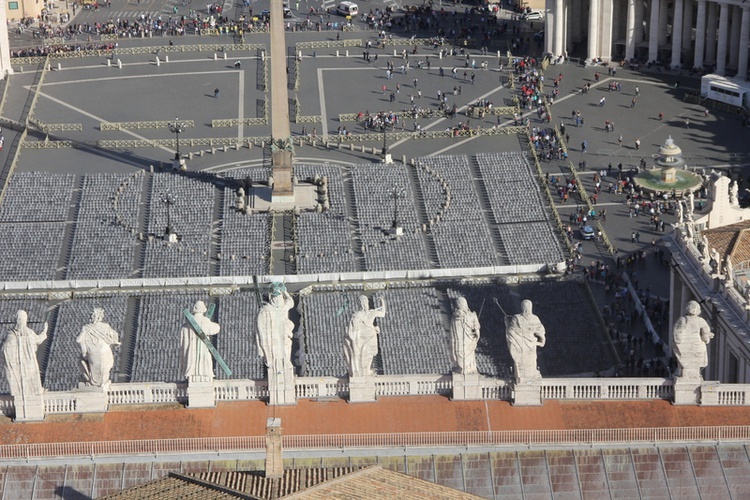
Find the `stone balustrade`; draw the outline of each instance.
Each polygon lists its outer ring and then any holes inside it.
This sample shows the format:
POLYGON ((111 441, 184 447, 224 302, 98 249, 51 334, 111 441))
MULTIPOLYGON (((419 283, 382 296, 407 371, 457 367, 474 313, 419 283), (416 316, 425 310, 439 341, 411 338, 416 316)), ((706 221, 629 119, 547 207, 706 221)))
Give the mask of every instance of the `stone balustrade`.
MULTIPOLYGON (((479 391, 475 399, 504 400, 518 405, 518 391, 522 389, 527 394, 532 394, 532 401, 559 400, 675 400, 674 380, 663 378, 556 378, 544 379, 516 387, 508 380, 477 376, 479 391)), ((188 387, 185 383, 156 382, 152 383, 117 383, 100 392, 83 389, 70 391, 45 392, 43 396, 44 415, 104 411, 111 405, 189 404, 188 387), (101 399, 101 403, 92 404, 92 397, 101 399)), ((458 399, 452 376, 439 374, 376 376, 368 380, 373 392, 373 400, 380 396, 448 395, 458 399)), ((325 377, 296 377, 295 393, 296 399, 348 399, 350 388, 349 378, 325 377)), ((213 383, 214 401, 235 401, 268 400, 269 392, 267 380, 217 380, 213 383)), ((750 384, 724 384, 709 381, 701 383, 699 404, 707 406, 744 406, 750 404, 750 384)), ((16 413, 12 396, 2 395, 0 399, 0 413, 10 417, 16 413)))

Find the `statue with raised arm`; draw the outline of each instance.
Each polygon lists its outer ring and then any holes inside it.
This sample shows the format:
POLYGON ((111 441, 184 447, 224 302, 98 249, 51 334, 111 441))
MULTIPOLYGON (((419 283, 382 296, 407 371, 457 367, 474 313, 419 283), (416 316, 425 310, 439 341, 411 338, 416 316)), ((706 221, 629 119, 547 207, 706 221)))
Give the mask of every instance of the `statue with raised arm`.
POLYGON ((480 336, 480 324, 477 314, 469 309, 467 301, 464 297, 459 297, 456 301, 456 308, 451 319, 450 348, 451 359, 454 371, 463 374, 472 374, 477 373, 476 359, 475 353, 480 336))
POLYGON ((118 334, 110 325, 104 322, 104 310, 96 307, 91 314, 91 323, 84 325, 76 341, 80 345, 81 351, 80 367, 82 372, 85 385, 96 387, 104 387, 110 380, 110 372, 114 365, 114 358, 111 346, 120 346, 118 334))
POLYGON ((677 377, 686 380, 702 380, 701 370, 708 365, 707 350, 707 345, 714 336, 708 323, 700 315, 700 305, 695 301, 689 301, 686 308, 686 313, 677 320, 673 328, 673 349, 679 365, 679 373, 677 377))
POLYGON ((197 331, 190 320, 183 324, 180 331, 180 375, 182 379, 192 383, 203 382, 210 382, 214 380, 213 360, 212 353, 201 338, 201 334, 208 338, 218 334, 221 326, 206 316, 207 308, 203 301, 197 301, 193 307, 191 312, 193 320, 202 332, 197 331))
POLYGON ((16 323, 14 327, 8 334, 3 345, 4 366, 6 378, 9 384, 11 395, 15 398, 23 398, 27 396, 40 396, 43 392, 37 355, 38 346, 46 340, 48 326, 45 321, 41 334, 37 334, 27 326, 28 315, 26 311, 19 310, 16 315, 16 323))
POLYGON ((294 324, 289 318, 289 312, 294 306, 294 300, 287 291, 284 283, 271 283, 272 290, 269 294, 268 302, 264 303, 259 312, 257 324, 258 328, 257 342, 259 353, 264 359, 269 371, 279 375, 287 370, 293 370, 291 358, 292 343, 294 324))
POLYGON ((521 313, 511 316, 506 316, 505 320, 507 344, 514 363, 514 376, 516 384, 542 379, 537 366, 537 347, 543 347, 546 342, 546 330, 537 316, 532 313, 532 302, 524 299, 521 303, 521 313))
POLYGON ((733 181, 730 185, 729 201, 731 206, 738 206, 739 204, 738 191, 738 185, 737 181, 733 181))
POLYGON ((346 336, 344 340, 344 353, 350 377, 364 377, 376 374, 372 367, 372 362, 378 351, 378 344, 379 326, 374 325, 375 319, 385 317, 386 307, 384 299, 380 298, 380 308, 370 309, 368 296, 360 295, 359 300, 361 306, 360 310, 354 313, 349 323, 346 336))

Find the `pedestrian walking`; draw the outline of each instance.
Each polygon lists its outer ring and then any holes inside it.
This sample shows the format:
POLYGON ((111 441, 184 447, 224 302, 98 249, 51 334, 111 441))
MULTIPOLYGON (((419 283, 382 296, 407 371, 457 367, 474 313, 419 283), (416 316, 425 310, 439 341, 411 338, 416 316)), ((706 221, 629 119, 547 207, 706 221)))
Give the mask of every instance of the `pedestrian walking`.
POLYGON ((635 142, 636 151, 637 150, 639 150, 641 145, 641 143, 640 139, 636 139, 635 142))
POLYGON ((637 85, 635 88, 635 95, 638 96, 639 96, 639 88, 637 85))
POLYGON ((215 88, 214 93, 214 98, 219 98, 220 93, 220 89, 219 88, 215 88))
POLYGON ((602 107, 606 106, 605 105, 606 99, 605 97, 602 97, 599 102, 599 106, 602 107))
POLYGON ((631 101, 631 108, 635 108, 637 103, 637 98, 634 97, 631 101))
POLYGON ((684 122, 685 124, 686 129, 689 129, 690 121, 687 117, 684 122))
POLYGON ((584 140, 581 145, 582 149, 582 153, 586 153, 587 151, 587 147, 588 145, 586 140, 584 140))
MULTIPOLYGON (((622 147, 623 141, 623 137, 621 133, 618 138, 618 142, 620 147, 622 147)), ((611 171, 611 168, 610 169, 611 171)))

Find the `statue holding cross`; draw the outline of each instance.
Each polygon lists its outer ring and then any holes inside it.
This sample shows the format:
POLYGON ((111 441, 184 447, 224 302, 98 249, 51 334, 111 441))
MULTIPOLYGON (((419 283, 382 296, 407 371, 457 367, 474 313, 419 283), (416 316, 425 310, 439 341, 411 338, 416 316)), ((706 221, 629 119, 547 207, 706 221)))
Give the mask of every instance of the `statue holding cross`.
POLYGON ((218 334, 221 326, 211 320, 213 313, 213 303, 210 312, 203 301, 197 301, 190 312, 187 308, 182 312, 188 321, 182 325, 180 332, 181 343, 180 358, 180 377, 192 383, 199 382, 210 382, 214 380, 213 361, 212 357, 216 359, 224 371, 230 376, 231 373, 221 357, 211 343, 210 337, 218 334))

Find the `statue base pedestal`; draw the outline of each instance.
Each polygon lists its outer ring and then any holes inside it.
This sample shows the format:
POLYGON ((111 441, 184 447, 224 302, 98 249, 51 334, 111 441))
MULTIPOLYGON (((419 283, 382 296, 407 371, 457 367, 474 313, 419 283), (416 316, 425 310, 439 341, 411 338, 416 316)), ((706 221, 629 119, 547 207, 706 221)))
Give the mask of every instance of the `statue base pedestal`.
POLYGON ((402 236, 404 233, 403 227, 399 225, 399 226, 392 227, 389 231, 389 234, 397 236, 402 236))
POLYGON ((512 406, 542 406, 541 393, 541 389, 539 385, 531 383, 526 383, 522 384, 514 383, 513 390, 513 399, 512 406))
POLYGON ((698 405, 701 401, 701 390, 702 380, 685 380, 681 378, 676 378, 674 382, 674 396, 673 405, 698 405))
POLYGON ((273 373, 269 373, 268 386, 269 402, 269 406, 297 405, 295 390, 295 377, 291 368, 285 374, 282 373, 275 376, 273 373))
POLYGON ((383 156, 381 156, 382 163, 385 164, 392 164, 393 162, 392 155, 391 153, 387 153, 383 156))
POLYGON ((92 412, 106 412, 108 409, 108 390, 110 381, 101 387, 93 386, 89 386, 81 382, 79 383, 76 395, 77 403, 77 410, 83 413, 92 412))
POLYGON ((452 377, 453 386, 452 395, 452 399, 457 401, 468 400, 482 400, 482 389, 480 383, 480 376, 478 373, 472 374, 462 374, 453 372, 452 377))
POLYGON ((375 381, 374 377, 351 377, 349 380, 349 397, 348 401, 351 403, 370 402, 374 402, 378 399, 376 398, 375 381))
POLYGON ((214 391, 214 386, 213 382, 188 382, 188 386, 187 390, 188 396, 188 408, 212 408, 216 406, 214 391))
POLYGON ((44 403, 42 395, 32 395, 24 397, 14 397, 15 415, 14 421, 40 421, 44 420, 44 403))

